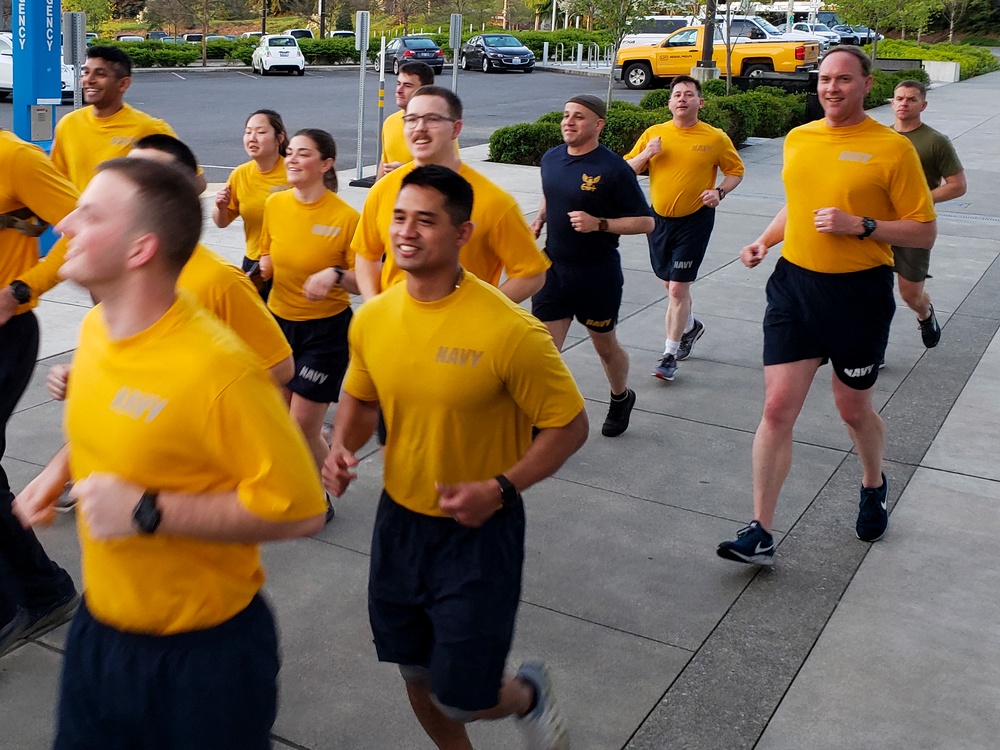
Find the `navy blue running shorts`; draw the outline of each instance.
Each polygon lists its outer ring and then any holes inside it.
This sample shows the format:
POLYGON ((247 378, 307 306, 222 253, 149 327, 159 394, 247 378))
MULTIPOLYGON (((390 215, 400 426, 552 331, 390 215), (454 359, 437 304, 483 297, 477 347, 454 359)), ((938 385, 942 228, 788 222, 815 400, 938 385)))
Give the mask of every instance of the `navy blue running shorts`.
POLYGON ((875 385, 878 375, 878 364, 883 360, 895 307, 892 267, 880 266, 856 272, 832 274, 807 270, 780 258, 766 286, 767 304, 763 325, 764 335, 763 362, 765 366, 818 358, 830 361, 839 380, 853 389, 866 390, 875 385))
POLYGON ((82 602, 69 630, 62 674, 55 750, 268 750, 271 746, 270 733, 276 714, 279 662, 276 629, 271 611, 259 593, 243 611, 215 627, 165 636, 145 635, 121 631, 97 621, 82 602))
POLYGON ((542 322, 574 318, 590 330, 600 333, 609 332, 615 328, 621 304, 624 282, 620 261, 616 256, 612 264, 577 266, 554 263, 546 273, 545 285, 532 297, 532 313, 542 322))
POLYGON ((295 375, 285 387, 300 396, 311 401, 322 403, 337 402, 349 360, 349 354, 347 333, 352 315, 350 307, 332 317, 301 321, 291 321, 275 316, 277 322, 292 349, 295 368, 295 375))
POLYGON ((655 224, 654 229, 647 236, 652 268, 657 277, 665 281, 692 282, 696 280, 700 266, 704 259, 714 226, 715 208, 704 206, 693 213, 683 217, 664 217, 654 212, 655 224))
POLYGON ((521 587, 524 552, 525 517, 522 502, 500 509, 479 529, 462 526, 452 518, 432 517, 405 509, 383 491, 374 524, 369 584, 369 617, 379 661, 429 669, 431 693, 440 704, 464 711, 480 711, 496 707, 512 640, 521 587))

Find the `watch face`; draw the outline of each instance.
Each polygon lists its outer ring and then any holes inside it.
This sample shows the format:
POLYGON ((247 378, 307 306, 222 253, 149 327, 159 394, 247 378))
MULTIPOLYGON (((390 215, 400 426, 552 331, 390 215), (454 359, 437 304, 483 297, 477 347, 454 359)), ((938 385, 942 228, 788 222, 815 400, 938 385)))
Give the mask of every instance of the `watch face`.
POLYGON ((25 282, 17 280, 13 282, 10 286, 13 297, 20 304, 24 304, 30 301, 31 297, 31 289, 25 282))

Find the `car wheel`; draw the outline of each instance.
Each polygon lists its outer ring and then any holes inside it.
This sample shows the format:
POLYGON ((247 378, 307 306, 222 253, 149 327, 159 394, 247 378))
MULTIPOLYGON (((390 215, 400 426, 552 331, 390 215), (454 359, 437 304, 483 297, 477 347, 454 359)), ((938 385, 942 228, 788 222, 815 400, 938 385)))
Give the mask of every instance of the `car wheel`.
POLYGON ((393 74, 398 75, 399 71, 399 63, 398 59, 394 58, 393 60, 393 64, 392 69, 393 74))
POLYGON ((463 54, 460 59, 460 67, 464 70, 468 70, 469 68, 467 56, 463 54))
POLYGON ((767 72, 771 72, 771 68, 765 64, 752 64, 745 67, 743 71, 743 76, 748 77, 752 76, 758 72, 764 73, 767 72))
POLYGON ((442 67, 433 69, 436 76, 439 76, 443 74, 443 65, 442 67))
POLYGON ((484 56, 482 66, 482 72, 486 73, 490 73, 493 69, 488 58, 484 56))
POLYGON ((631 89, 643 89, 647 88, 651 85, 652 79, 651 69, 648 64, 642 63, 631 65, 624 70, 623 79, 627 87, 631 89))
POLYGON ((304 67, 300 68, 296 71, 298 76, 304 76, 304 67))

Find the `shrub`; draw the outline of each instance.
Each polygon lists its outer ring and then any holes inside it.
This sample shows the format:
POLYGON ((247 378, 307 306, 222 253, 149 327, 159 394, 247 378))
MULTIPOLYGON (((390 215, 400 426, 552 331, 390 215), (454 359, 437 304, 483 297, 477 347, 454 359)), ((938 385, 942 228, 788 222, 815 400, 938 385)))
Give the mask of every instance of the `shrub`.
POLYGON ((654 110, 668 107, 670 92, 668 89, 655 89, 645 94, 639 102, 639 107, 644 110, 654 110))
MULTIPOLYGON (((342 38, 331 38, 327 39, 306 39, 300 40, 300 48, 308 64, 356 64, 360 62, 360 52, 355 49, 353 40, 342 38)), ((375 50, 377 56, 378 49, 375 50)))
MULTIPOLYGON (((730 96, 714 97, 706 103, 703 113, 711 105, 729 115, 726 126, 715 125, 723 128, 727 133, 735 146, 739 146, 755 132, 760 117, 755 102, 744 94, 735 94, 730 96)), ((708 122, 707 116, 702 117, 708 122)))
POLYGON ((609 110, 605 126, 601 134, 600 142, 619 155, 623 155, 630 151, 636 142, 645 130, 653 125, 671 118, 669 111, 662 110, 644 111, 638 108, 631 110, 618 108, 609 110))
POLYGON ((756 137, 771 138, 782 137, 792 128, 801 123, 805 113, 805 94, 788 95, 779 89, 768 87, 762 87, 742 95, 745 99, 753 103, 757 111, 757 123, 751 134, 756 137))
POLYGON ((555 111, 544 114, 536 120, 536 123, 541 124, 553 124, 560 125, 562 120, 563 113, 559 111, 555 111))
POLYGON ((519 124, 500 128, 494 132, 490 138, 489 159, 495 162, 538 166, 542 155, 549 149, 563 142, 559 126, 548 122, 542 123, 519 124))
POLYGON ((713 97, 726 96, 727 92, 726 82, 724 78, 717 79, 711 79, 702 84, 703 94, 706 98, 713 97))
POLYGON ((963 38, 959 43, 963 45, 969 45, 985 47, 996 47, 1000 46, 1000 39, 990 37, 976 36, 963 38))
MULTIPOLYGON (((985 73, 1000 70, 1000 62, 989 49, 963 44, 938 43, 934 44, 920 43, 891 39, 886 39, 878 44, 878 53, 881 58, 911 58, 929 60, 958 62, 960 66, 960 76, 962 80, 985 73)), ((872 46, 868 45, 864 48, 870 54, 872 46)))
POLYGON ((920 81, 924 83, 929 83, 929 76, 922 68, 897 71, 887 71, 873 70, 873 83, 872 88, 866 96, 864 102, 864 107, 868 109, 884 105, 893 96, 894 90, 899 81, 910 79, 920 81))

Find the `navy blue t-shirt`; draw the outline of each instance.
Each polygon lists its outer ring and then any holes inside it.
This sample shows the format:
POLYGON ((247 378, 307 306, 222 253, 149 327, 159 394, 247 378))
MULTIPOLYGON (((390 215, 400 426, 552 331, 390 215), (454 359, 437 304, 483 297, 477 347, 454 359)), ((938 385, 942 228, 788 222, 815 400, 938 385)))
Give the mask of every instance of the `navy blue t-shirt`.
POLYGON ((595 217, 608 219, 636 216, 653 216, 652 212, 638 184, 636 175, 624 159, 602 145, 581 156, 571 156, 563 143, 544 153, 540 164, 543 190, 546 206, 547 235, 545 251, 554 263, 573 265, 592 265, 618 261, 619 235, 609 232, 580 233, 572 228, 568 215, 570 211, 583 211, 595 217))

